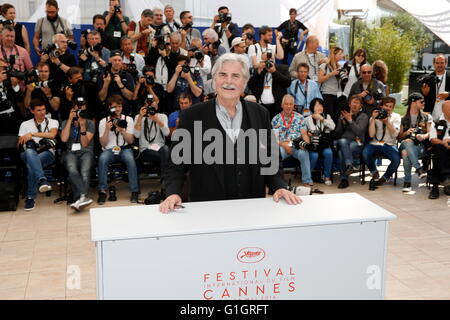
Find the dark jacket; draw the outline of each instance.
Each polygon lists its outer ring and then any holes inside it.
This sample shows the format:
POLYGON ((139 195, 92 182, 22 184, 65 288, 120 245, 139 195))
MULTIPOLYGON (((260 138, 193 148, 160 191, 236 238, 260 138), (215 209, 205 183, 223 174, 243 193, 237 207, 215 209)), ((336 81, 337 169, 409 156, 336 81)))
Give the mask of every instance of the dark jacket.
POLYGON ((340 119, 337 124, 334 134, 335 139, 339 139, 344 138, 348 140, 354 140, 357 138, 361 139, 361 143, 365 143, 365 139, 367 135, 369 122, 369 118, 366 113, 360 112, 356 115, 352 116, 353 121, 349 124, 346 120, 340 119))
MULTIPOLYGON (((430 86, 430 90, 427 96, 424 95, 425 99, 425 103, 424 112, 427 112, 432 113, 436 102, 436 86, 430 86)), ((446 81, 445 90, 446 92, 450 92, 450 72, 446 72, 446 81)), ((432 72, 429 76, 436 76, 436 72, 432 72)), ((450 95, 449 97, 448 96, 446 100, 450 100, 450 95)))
MULTIPOLYGON (((202 164, 185 164, 175 165, 170 157, 167 169, 164 175, 163 182, 167 197, 173 194, 181 195, 186 173, 190 174, 190 184, 189 201, 204 201, 227 200, 225 186, 228 182, 225 176, 225 164, 206 164, 202 158, 202 164)), ((194 163, 194 142, 201 143, 202 149, 202 154, 204 149, 212 143, 210 142, 193 141, 199 138, 194 136, 194 121, 202 121, 202 136, 207 129, 219 129, 220 123, 216 115, 216 99, 211 100, 193 106, 180 112, 180 118, 177 130, 184 129, 190 133, 191 141, 191 163, 194 163)), ((281 188, 286 188, 287 184, 282 178, 278 164, 276 174, 262 176, 260 170, 263 166, 258 158, 257 164, 249 164, 249 170, 243 172, 244 178, 251 179, 251 190, 250 194, 245 195, 244 198, 260 198, 266 196, 266 187, 267 185, 272 193, 281 188)), ((271 128, 269 114, 266 109, 255 103, 241 100, 244 112, 248 115, 249 127, 258 130, 268 130, 269 136, 271 128)), ((172 141, 171 152, 176 148, 175 155, 180 152, 178 144, 183 143, 183 137, 180 142, 172 141)), ((256 146, 258 146, 265 142, 258 139, 256 146)), ((267 154, 271 154, 269 143, 267 154)), ((195 150, 198 154, 200 150, 195 150)), ((225 141, 226 137, 222 139, 225 141)))
MULTIPOLYGON (((275 101, 275 105, 280 109, 277 113, 281 112, 281 108, 280 108, 283 96, 287 93, 287 89, 290 85, 291 81, 287 65, 277 64, 275 66, 277 71, 272 74, 273 78, 272 85, 272 91, 275 101)), ((267 73, 266 68, 259 74, 255 71, 254 75, 250 79, 248 85, 249 88, 259 102, 264 89, 264 85, 265 77, 267 73)))
MULTIPOLYGON (((231 35, 228 39, 229 45, 231 49, 231 44, 234 38, 239 37, 240 37, 241 33, 240 33, 238 25, 235 23, 231 22, 228 27, 229 32, 230 30, 231 35)), ((220 27, 222 26, 215 26, 214 30, 216 31, 219 37, 219 41, 222 38, 224 30, 220 27)))

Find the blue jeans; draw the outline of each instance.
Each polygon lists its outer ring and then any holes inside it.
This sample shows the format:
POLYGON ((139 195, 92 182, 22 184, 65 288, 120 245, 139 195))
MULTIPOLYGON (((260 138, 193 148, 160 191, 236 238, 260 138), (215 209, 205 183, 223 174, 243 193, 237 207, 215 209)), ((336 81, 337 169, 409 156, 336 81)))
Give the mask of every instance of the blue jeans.
POLYGON ((391 161, 386 171, 383 176, 386 180, 390 179, 400 165, 400 154, 396 146, 386 145, 388 144, 378 145, 367 144, 363 151, 364 160, 371 173, 373 174, 378 171, 375 164, 375 157, 379 155, 385 157, 391 161))
POLYGON ((296 159, 299 160, 300 164, 300 168, 302 173, 302 181, 304 184, 307 183, 313 183, 311 176, 311 171, 310 160, 309 156, 308 151, 299 149, 300 150, 295 150, 297 149, 293 148, 293 154, 291 155, 287 154, 284 148, 280 147, 280 153, 282 160, 284 160, 289 157, 291 156, 296 159))
POLYGON ((36 198, 37 192, 38 183, 42 181, 46 180, 43 168, 44 168, 52 164, 55 160, 54 154, 50 151, 45 151, 39 154, 35 150, 31 149, 28 149, 20 154, 22 160, 25 164, 27 169, 27 198, 34 199, 36 198))
POLYGON ((353 165, 354 159, 356 157, 361 153, 362 145, 359 145, 357 141, 353 140, 349 140, 345 138, 340 138, 342 139, 337 140, 337 147, 340 160, 340 164, 341 170, 340 174, 341 176, 341 180, 348 180, 348 176, 345 173, 345 168, 349 165, 353 165))
POLYGON ((65 153, 63 156, 63 163, 67 171, 68 175, 68 179, 71 185, 75 200, 80 198, 81 194, 88 195, 90 184, 90 179, 94 161, 94 157, 93 152, 85 150, 73 152, 71 151, 65 153))
POLYGON ((99 191, 106 191, 108 188, 108 167, 112 162, 121 161, 126 165, 128 173, 129 184, 129 188, 130 192, 139 192, 139 184, 136 163, 131 149, 125 149, 121 151, 119 155, 114 155, 111 149, 107 149, 102 152, 99 158, 98 170, 99 180, 99 185, 98 187, 99 191))
POLYGON ((412 167, 417 169, 421 168, 421 164, 419 162, 419 158, 423 156, 425 151, 423 143, 416 145, 411 141, 404 140, 401 144, 399 150, 401 155, 403 150, 405 150, 407 154, 406 156, 402 156, 403 160, 404 171, 405 173, 404 182, 411 183, 412 173, 412 167))
MULTIPOLYGON (((331 170, 333 159, 333 154, 331 148, 326 148, 322 150, 322 155, 324 159, 324 177, 326 178, 330 178, 331 176, 331 170)), ((311 167, 311 171, 314 169, 317 163, 319 157, 319 153, 317 152, 311 152, 310 150, 309 154, 311 167)))

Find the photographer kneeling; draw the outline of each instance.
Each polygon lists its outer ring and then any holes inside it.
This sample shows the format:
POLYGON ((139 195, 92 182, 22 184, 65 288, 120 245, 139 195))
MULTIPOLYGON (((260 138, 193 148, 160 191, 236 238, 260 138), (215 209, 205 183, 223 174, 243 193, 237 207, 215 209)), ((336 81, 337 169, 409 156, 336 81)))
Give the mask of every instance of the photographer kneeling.
POLYGON ((110 111, 110 115, 100 121, 99 126, 99 132, 100 140, 103 150, 99 158, 98 170, 99 180, 99 191, 98 204, 103 205, 106 200, 106 192, 108 188, 108 166, 115 161, 121 161, 125 163, 128 171, 129 187, 131 194, 130 202, 137 203, 139 191, 139 184, 136 164, 133 153, 130 146, 134 141, 134 132, 133 119, 128 116, 122 115, 122 106, 123 100, 121 96, 117 95, 112 95, 107 101, 108 106, 110 111))
POLYGON ((46 179, 43 169, 55 161, 55 151, 56 141, 54 140, 58 132, 58 121, 46 118, 46 107, 43 101, 38 99, 33 99, 30 104, 30 109, 35 118, 22 122, 19 131, 19 145, 23 146, 24 152, 21 153, 21 157, 27 168, 27 193, 25 203, 24 210, 29 211, 34 209, 35 205, 35 200, 37 193, 37 189, 42 193, 52 190, 46 179))
POLYGON ((422 165, 419 163, 419 159, 423 157, 426 153, 427 147, 429 147, 429 138, 432 119, 430 115, 423 112, 424 106, 424 96, 419 93, 412 93, 408 99, 408 108, 406 114, 401 120, 400 132, 398 138, 401 143, 399 150, 403 159, 403 163, 405 175, 404 180, 403 192, 407 192, 411 191, 411 175, 412 167, 416 168, 416 172, 419 176, 419 179, 426 177, 426 172, 422 165))
POLYGON ((312 146, 309 152, 311 172, 315 167, 319 157, 319 152, 321 153, 324 159, 324 179, 326 185, 332 185, 331 177, 331 173, 333 158, 333 154, 331 148, 331 133, 335 128, 335 124, 330 115, 325 113, 324 112, 324 100, 317 98, 311 101, 310 108, 312 114, 305 119, 306 127, 312 146))
POLYGON ((89 192, 91 172, 94 164, 94 144, 93 139, 95 132, 95 123, 91 120, 87 119, 87 110, 84 98, 79 97, 73 107, 67 120, 62 122, 61 141, 67 145, 67 151, 63 154, 62 161, 65 168, 68 174, 68 178, 73 194, 75 202, 69 206, 78 211, 85 206, 90 204, 94 201, 87 197, 89 192))
POLYGON ((153 99, 150 94, 143 107, 142 106, 139 113, 135 118, 134 135, 139 141, 139 151, 140 149, 139 159, 140 163, 145 162, 149 162, 160 166, 161 172, 165 169, 169 155, 169 149, 165 144, 165 138, 169 136, 170 132, 168 126, 168 119, 166 115, 161 113, 157 113, 158 105, 153 99))

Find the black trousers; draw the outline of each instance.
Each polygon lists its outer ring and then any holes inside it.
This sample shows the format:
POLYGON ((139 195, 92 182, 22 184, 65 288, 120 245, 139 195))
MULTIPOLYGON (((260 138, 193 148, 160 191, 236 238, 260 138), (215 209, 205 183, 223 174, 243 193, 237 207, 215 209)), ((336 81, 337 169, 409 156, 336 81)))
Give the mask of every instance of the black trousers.
POLYGON ((339 119, 341 110, 340 111, 337 95, 323 94, 322 94, 324 101, 325 105, 324 108, 325 108, 324 112, 330 115, 335 124, 337 124, 339 119))
POLYGON ((443 145, 433 145, 433 170, 430 181, 433 184, 438 184, 443 181, 450 177, 450 150, 446 149, 443 145))
POLYGON ((150 162, 152 165, 159 166, 161 170, 161 174, 166 167, 170 153, 168 146, 164 145, 157 151, 149 149, 147 149, 140 153, 138 160, 140 171, 142 168, 142 164, 145 162, 150 162))
POLYGON ((263 106, 268 109, 268 110, 270 114, 270 119, 272 120, 277 114, 281 112, 281 107, 277 104, 260 104, 263 106))

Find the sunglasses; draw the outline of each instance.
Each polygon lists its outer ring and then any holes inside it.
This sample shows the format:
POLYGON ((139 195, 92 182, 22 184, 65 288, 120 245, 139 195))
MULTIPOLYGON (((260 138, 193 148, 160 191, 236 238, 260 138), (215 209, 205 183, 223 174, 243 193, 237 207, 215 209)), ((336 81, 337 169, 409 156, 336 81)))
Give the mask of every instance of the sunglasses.
POLYGON ((372 74, 372 71, 363 71, 362 74, 372 74))

